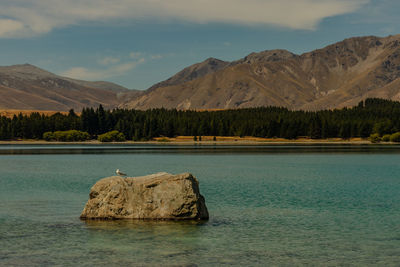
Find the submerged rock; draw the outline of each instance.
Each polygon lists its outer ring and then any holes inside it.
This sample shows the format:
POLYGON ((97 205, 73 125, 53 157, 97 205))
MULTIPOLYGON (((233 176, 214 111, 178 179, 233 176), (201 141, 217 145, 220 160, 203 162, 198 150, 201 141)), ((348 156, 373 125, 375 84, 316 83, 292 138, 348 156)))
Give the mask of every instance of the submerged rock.
POLYGON ((208 219, 209 215, 206 207, 204 197, 200 195, 198 181, 192 174, 186 173, 175 175, 167 173, 158 173, 152 175, 137 177, 124 178, 116 176, 102 179, 95 184, 91 189, 88 201, 80 217, 82 219, 169 219, 173 220, 204 219, 208 219))

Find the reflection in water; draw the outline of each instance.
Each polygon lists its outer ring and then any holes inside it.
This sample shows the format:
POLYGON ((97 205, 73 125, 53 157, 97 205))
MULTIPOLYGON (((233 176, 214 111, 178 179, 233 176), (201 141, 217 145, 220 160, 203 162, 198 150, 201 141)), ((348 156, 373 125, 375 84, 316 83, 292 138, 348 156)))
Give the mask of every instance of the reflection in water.
POLYGON ((249 154, 264 154, 269 153, 273 154, 302 153, 381 153, 379 154, 388 153, 400 153, 400 145, 353 144, 268 144, 261 144, 254 145, 185 145, 167 145, 163 144, 157 145, 140 144, 130 145, 125 144, 105 145, 20 145, 0 145, 0 155, 14 155, 55 154, 136 154, 140 153, 193 154, 230 154, 234 153, 249 154))
POLYGON ((137 220, 86 220, 83 225, 87 230, 87 242, 86 246, 94 255, 97 261, 110 262, 114 264, 133 265, 131 259, 127 260, 130 254, 135 255, 135 262, 141 265, 145 264, 160 264, 164 262, 181 266, 191 265, 198 261, 197 255, 198 251, 208 249, 208 245, 203 243, 202 241, 209 230, 202 226, 207 225, 207 221, 169 221, 137 220), (122 261, 120 255, 126 253, 126 262, 122 261))
POLYGON ((134 241, 142 241, 146 240, 148 241, 161 238, 167 240, 174 239, 178 239, 190 236, 198 236, 200 233, 200 226, 205 225, 206 222, 192 221, 162 221, 140 220, 86 220, 85 225, 86 229, 96 235, 100 234, 101 238, 107 239, 110 238, 114 239, 117 234, 120 239, 126 239, 134 241))
POLYGON ((104 230, 127 229, 148 229, 159 228, 161 227, 165 229, 175 229, 188 226, 192 227, 195 226, 201 226, 205 225, 209 222, 204 220, 203 221, 193 220, 134 220, 125 219, 121 220, 82 220, 89 230, 104 230))

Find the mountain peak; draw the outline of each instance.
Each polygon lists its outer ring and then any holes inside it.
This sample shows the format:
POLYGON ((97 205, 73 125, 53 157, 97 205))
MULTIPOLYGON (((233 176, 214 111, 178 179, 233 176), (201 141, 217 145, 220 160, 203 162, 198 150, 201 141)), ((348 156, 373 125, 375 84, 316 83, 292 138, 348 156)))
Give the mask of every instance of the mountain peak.
POLYGON ((224 62, 224 61, 213 57, 209 57, 211 58, 208 58, 201 63, 206 63, 211 65, 218 64, 224 62))
POLYGON ((400 100, 400 92, 398 86, 400 82, 400 34, 383 38, 372 36, 348 38, 344 40, 313 51, 298 55, 282 49, 268 50, 250 54, 240 60, 229 63, 211 58, 186 68, 169 79, 155 86, 141 95, 138 99, 126 103, 124 107, 144 109, 160 107, 173 108, 200 109, 241 108, 263 106, 282 106, 291 109, 302 109, 309 110, 339 108, 347 106, 351 106, 368 97, 379 97, 395 100, 400 100))
POLYGON ((224 68, 229 65, 229 62, 222 61, 222 60, 211 57, 203 61, 190 66, 177 73, 170 78, 154 85, 147 90, 155 90, 156 88, 163 87, 180 84, 186 82, 199 78, 206 76, 208 74, 213 73, 219 70, 224 68))
POLYGON ((31 64, 26 63, 24 64, 15 65, 7 66, 0 66, 0 74, 10 75, 14 77, 17 77, 21 79, 39 79, 47 77, 55 77, 56 75, 50 72, 44 70, 31 64))
POLYGON ((295 58, 299 56, 295 54, 283 49, 275 49, 273 50, 267 50, 259 52, 254 52, 239 60, 234 62, 233 64, 238 64, 245 63, 249 64, 260 63, 275 62, 282 61, 295 58))

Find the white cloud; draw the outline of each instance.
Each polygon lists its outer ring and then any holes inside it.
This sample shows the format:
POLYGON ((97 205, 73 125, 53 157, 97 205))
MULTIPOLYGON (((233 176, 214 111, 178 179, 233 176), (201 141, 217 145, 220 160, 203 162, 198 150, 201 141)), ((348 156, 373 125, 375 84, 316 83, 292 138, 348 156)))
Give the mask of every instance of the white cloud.
POLYGON ((101 59, 100 58, 97 62, 101 65, 110 65, 115 64, 121 61, 120 60, 120 59, 116 57, 111 57, 110 55, 109 57, 105 57, 101 59))
POLYGON ((160 54, 152 54, 151 56, 150 54, 150 59, 153 60, 158 60, 164 58, 164 56, 160 54))
POLYGON ((29 36, 46 33, 56 28, 79 24, 86 21, 99 22, 122 19, 144 20, 148 19, 167 20, 183 20, 197 23, 220 22, 224 23, 273 25, 295 29, 314 29, 323 18, 353 12, 369 2, 369 0, 112 0, 22 0, 0 0, 0 37, 18 37, 29 36))
POLYGON ((140 52, 131 52, 129 55, 130 58, 134 59, 142 56, 144 54, 140 52))
MULTIPOLYGON (((376 0, 374 1, 370 1, 369 4, 365 5, 361 11, 359 12, 361 16, 360 16, 355 20, 353 20, 353 23, 378 25, 376 24, 392 24, 384 28, 391 27, 398 28, 398 24, 400 23, 400 18, 398 14, 400 7, 400 2, 397 0, 376 0)), ((390 33, 390 31, 386 32, 384 29, 385 34, 390 33)))
POLYGON ((59 74, 62 76, 68 77, 76 79, 89 80, 102 80, 113 77, 117 77, 125 74, 134 69, 136 66, 145 62, 145 58, 141 58, 136 61, 129 62, 113 65, 105 69, 90 69, 83 67, 73 67, 59 74))
POLYGON ((7 37, 7 36, 11 36, 16 32, 21 31, 24 29, 24 25, 22 22, 14 20, 8 19, 0 19, 0 36, 7 37))
POLYGON ((132 52, 130 53, 129 54, 129 58, 133 59, 142 58, 146 58, 152 60, 158 60, 164 58, 165 56, 161 54, 150 54, 139 52, 132 52))

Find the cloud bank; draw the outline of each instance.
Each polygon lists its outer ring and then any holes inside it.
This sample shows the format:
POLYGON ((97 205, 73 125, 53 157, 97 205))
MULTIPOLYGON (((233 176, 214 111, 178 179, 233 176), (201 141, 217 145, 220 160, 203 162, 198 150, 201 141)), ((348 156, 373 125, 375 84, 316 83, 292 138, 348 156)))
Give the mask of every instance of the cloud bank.
POLYGON ((353 12, 369 2, 368 0, 229 0, 97 0, 0 0, 0 37, 27 37, 50 32, 54 29, 87 22, 110 22, 118 20, 157 20, 161 22, 180 20, 198 23, 218 22, 251 25, 270 25, 296 29, 314 29, 323 18, 353 12))
POLYGON ((90 80, 94 81, 97 80, 101 80, 113 77, 117 77, 125 74, 135 68, 136 66, 145 62, 145 58, 141 58, 138 60, 109 66, 108 68, 96 69, 90 69, 83 67, 74 67, 67 70, 59 74, 62 76, 83 80, 90 80))

